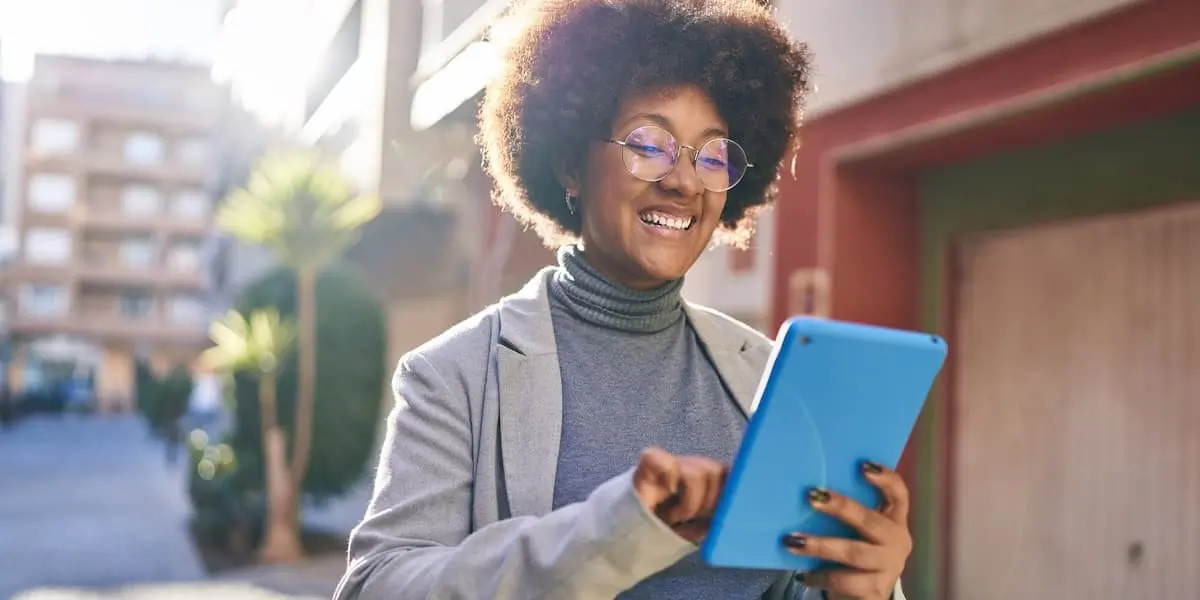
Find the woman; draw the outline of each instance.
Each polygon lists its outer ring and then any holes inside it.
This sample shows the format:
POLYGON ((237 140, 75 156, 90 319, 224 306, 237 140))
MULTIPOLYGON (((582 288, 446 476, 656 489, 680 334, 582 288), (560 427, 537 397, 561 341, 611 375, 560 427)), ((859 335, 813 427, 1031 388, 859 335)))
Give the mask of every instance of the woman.
POLYGON ((905 522, 908 492, 897 474, 872 464, 863 473, 887 498, 884 510, 869 510, 831 491, 814 491, 809 502, 861 529, 867 542, 787 536, 780 542, 793 550, 850 565, 847 569, 797 575, 709 568, 694 553, 713 513, 770 348, 769 340, 725 316, 682 301, 682 278, 710 242, 746 243, 753 211, 771 200, 778 166, 795 139, 800 107, 808 88, 809 58, 763 8, 751 0, 546 0, 524 10, 525 26, 508 52, 503 72, 485 92, 480 139, 501 205, 559 249, 559 266, 541 272, 521 291, 403 357, 395 376, 396 410, 392 413, 372 504, 351 540, 349 569, 336 597, 343 599, 490 598, 506 599, 642 598, 734 599, 834 597, 881 600, 892 596, 911 545, 905 522))

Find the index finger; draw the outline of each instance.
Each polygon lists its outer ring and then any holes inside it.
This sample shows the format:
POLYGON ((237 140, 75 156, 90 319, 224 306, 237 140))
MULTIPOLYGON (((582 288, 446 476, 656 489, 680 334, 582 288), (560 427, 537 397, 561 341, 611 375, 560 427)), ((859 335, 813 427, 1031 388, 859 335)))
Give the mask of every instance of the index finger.
POLYGON ((910 495, 908 487, 900 475, 887 467, 875 462, 868 461, 863 464, 862 469, 867 480, 881 491, 884 499, 884 506, 881 511, 890 518, 899 523, 907 523, 910 509, 910 495))

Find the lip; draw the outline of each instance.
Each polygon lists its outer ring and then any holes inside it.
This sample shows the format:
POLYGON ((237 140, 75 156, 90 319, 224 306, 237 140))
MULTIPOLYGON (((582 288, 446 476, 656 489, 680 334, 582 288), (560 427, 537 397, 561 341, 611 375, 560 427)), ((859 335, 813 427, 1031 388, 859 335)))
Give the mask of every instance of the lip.
POLYGON ((656 204, 641 208, 638 212, 639 215, 646 212, 657 212, 674 217, 683 218, 695 218, 698 220, 698 212, 693 208, 670 204, 656 204))

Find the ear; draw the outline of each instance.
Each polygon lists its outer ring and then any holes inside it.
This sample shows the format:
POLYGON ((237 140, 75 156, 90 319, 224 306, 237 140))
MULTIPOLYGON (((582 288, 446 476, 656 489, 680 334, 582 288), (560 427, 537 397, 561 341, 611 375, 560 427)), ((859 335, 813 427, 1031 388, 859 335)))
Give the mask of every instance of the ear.
POLYGON ((557 158, 555 162, 554 169, 556 177, 559 182, 567 192, 574 196, 578 196, 582 187, 580 178, 573 158, 564 154, 557 158))

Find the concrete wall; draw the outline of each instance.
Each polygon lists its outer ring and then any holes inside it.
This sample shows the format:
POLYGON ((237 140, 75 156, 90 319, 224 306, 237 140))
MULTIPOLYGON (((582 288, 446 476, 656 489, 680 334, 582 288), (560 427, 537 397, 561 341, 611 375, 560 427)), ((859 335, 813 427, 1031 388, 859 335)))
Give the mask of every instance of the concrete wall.
POLYGON ((810 103, 810 114, 819 114, 932 75, 1033 38, 1146 0, 789 0, 777 2, 779 14, 796 37, 810 44, 816 56, 818 92, 810 103))

